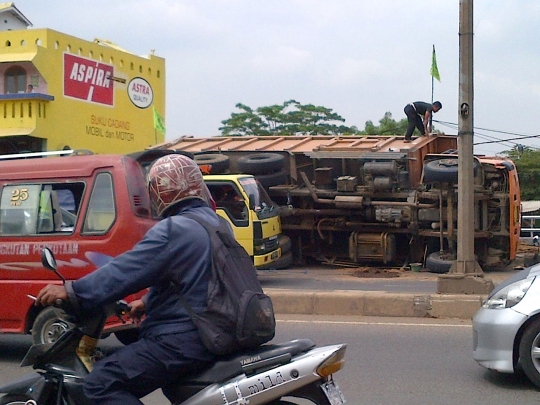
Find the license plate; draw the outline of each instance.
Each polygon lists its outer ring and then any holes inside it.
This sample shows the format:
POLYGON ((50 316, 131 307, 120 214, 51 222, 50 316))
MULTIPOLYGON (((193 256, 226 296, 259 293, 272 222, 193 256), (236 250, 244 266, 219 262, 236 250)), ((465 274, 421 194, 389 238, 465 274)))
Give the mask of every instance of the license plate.
POLYGON ((321 387, 325 395, 329 401, 330 405, 341 405, 347 403, 342 392, 338 385, 332 380, 321 384, 321 387))
POLYGON ((271 260, 275 260, 275 259, 279 258, 279 252, 277 251, 273 252, 272 252, 271 256, 271 260))

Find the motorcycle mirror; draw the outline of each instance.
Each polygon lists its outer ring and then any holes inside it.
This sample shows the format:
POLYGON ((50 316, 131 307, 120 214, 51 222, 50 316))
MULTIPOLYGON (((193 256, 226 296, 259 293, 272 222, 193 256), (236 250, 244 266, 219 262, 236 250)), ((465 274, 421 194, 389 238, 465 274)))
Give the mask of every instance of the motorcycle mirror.
POLYGON ((57 270, 57 264, 54 256, 52 252, 49 248, 46 247, 42 249, 41 261, 45 269, 53 271, 65 284, 65 279, 57 270))
POLYGON ((44 267, 49 270, 53 271, 57 271, 57 265, 56 261, 52 252, 49 248, 46 247, 42 249, 42 251, 41 260, 44 267))

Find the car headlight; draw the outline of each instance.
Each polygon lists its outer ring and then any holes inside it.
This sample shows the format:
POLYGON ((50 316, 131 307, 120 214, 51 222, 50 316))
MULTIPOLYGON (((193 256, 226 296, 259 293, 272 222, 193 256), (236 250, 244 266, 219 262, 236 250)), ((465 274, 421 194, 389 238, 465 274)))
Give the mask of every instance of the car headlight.
POLYGON ((510 308, 519 303, 523 298, 534 281, 535 277, 531 277, 516 282, 507 286, 496 293, 485 301, 482 306, 483 308, 492 309, 499 309, 510 308))

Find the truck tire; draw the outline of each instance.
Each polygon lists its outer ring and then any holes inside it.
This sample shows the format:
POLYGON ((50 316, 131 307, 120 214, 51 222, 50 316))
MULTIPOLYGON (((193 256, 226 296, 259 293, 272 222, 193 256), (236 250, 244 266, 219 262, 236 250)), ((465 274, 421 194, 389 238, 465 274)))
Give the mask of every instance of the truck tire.
POLYGON ((278 185, 282 185, 286 183, 287 176, 285 171, 280 171, 275 173, 255 175, 255 178, 259 181, 262 186, 266 188, 278 185))
POLYGON ((70 325, 62 319, 59 319, 52 307, 47 307, 40 312, 33 323, 31 331, 32 340, 33 344, 53 343, 65 332, 70 329, 70 325))
POLYGON ((223 154, 217 153, 211 154, 202 154, 194 156, 194 161, 199 165, 211 165, 211 169, 210 174, 219 174, 224 172, 228 169, 230 165, 230 161, 228 156, 223 154))
MULTIPOLYGON (((458 162, 457 158, 448 158, 444 159, 439 159, 428 162, 424 167, 424 181, 429 183, 430 182, 443 182, 456 183, 458 180, 458 162)), ((478 168, 478 164, 475 160, 473 165, 474 171, 474 175, 476 176, 478 168)))
POLYGON ((255 175, 271 173, 282 170, 284 166, 284 156, 276 153, 255 153, 257 154, 252 154, 238 158, 237 164, 240 172, 255 175))
POLYGON ((452 265, 454 263, 455 259, 450 260, 446 259, 440 257, 440 252, 436 251, 428 255, 426 259, 426 267, 428 271, 433 273, 442 274, 447 273, 452 265))
POLYGON ((278 238, 278 245, 281 249, 283 255, 284 254, 290 251, 292 246, 292 241, 290 237, 286 235, 282 234, 280 234, 278 238))

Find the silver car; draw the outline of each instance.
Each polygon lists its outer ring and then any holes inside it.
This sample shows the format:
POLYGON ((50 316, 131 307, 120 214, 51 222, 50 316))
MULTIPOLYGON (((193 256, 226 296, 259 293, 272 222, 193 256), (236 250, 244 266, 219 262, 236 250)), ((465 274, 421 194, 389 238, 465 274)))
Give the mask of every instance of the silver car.
POLYGON ((540 387, 540 263, 517 273, 496 287, 490 294, 473 318, 473 358, 483 367, 505 373, 513 373, 519 364, 527 376, 536 386, 540 387))

